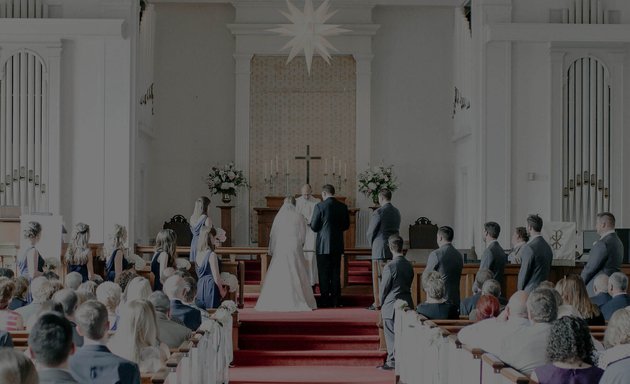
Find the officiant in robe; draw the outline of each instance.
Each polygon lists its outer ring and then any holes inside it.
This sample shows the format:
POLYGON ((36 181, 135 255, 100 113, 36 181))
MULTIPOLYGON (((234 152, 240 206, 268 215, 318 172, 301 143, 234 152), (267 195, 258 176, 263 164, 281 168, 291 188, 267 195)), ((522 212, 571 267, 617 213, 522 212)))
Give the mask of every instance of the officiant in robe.
POLYGON ((308 267, 308 273, 310 281, 310 285, 314 286, 319 283, 318 275, 317 262, 315 251, 315 246, 316 234, 310 227, 312 217, 314 208, 321 200, 312 196, 312 187, 308 184, 304 184, 301 189, 301 196, 296 199, 296 207, 298 212, 305 218, 307 225, 306 234, 304 244, 304 256, 307 261, 308 267))

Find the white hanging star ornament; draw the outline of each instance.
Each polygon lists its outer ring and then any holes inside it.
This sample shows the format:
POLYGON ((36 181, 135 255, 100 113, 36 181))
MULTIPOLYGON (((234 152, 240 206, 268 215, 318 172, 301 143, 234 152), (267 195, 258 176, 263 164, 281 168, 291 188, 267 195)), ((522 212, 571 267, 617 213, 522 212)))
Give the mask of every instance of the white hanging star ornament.
POLYGON ((339 25, 329 25, 325 24, 337 11, 329 12, 329 0, 325 0, 315 11, 312 0, 305 0, 305 4, 303 12, 298 9, 288 0, 287 1, 289 12, 279 11, 294 24, 282 24, 277 28, 269 30, 292 38, 282 49, 283 51, 290 47, 291 48, 287 62, 288 63, 303 50, 305 56, 308 73, 310 74, 313 56, 317 52, 329 65, 331 56, 329 51, 337 51, 331 43, 326 38, 331 36, 335 36, 349 31, 345 29, 339 28, 339 25))

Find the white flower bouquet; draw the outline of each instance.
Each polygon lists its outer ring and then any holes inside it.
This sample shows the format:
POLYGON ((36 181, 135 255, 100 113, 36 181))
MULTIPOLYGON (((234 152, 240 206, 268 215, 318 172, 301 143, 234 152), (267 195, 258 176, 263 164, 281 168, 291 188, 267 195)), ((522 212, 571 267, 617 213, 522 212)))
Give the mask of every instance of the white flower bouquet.
POLYGON ((234 163, 229 163, 222 167, 213 166, 206 179, 208 187, 212 194, 220 194, 232 196, 236 196, 236 189, 240 187, 245 187, 249 186, 242 170, 236 169, 234 163))
POLYGON ((220 275, 222 281, 223 279, 224 284, 228 286, 229 290, 229 292, 236 292, 238 289, 239 285, 237 277, 227 272, 222 272, 220 275))
POLYGON ((221 228, 216 228, 215 245, 219 246, 227 240, 226 231, 221 228))
POLYGON ((368 169, 358 175, 358 190, 367 197, 371 198, 374 203, 378 205, 378 195, 381 189, 388 189, 393 192, 398 188, 395 175, 393 173, 393 166, 379 166, 368 169))
POLYGON ((409 308, 407 301, 399 299, 398 298, 394 304, 394 308, 397 309, 405 310, 409 308))

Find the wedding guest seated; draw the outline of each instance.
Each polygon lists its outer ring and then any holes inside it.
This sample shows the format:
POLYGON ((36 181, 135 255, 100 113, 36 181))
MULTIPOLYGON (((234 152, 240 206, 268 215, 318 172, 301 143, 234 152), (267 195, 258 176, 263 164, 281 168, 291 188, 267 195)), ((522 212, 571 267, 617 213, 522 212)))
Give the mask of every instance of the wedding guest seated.
POLYGON ((607 327, 604 338, 604 344, 608 349, 600 355, 598 363, 599 367, 605 370, 600 382, 600 384, 625 384, 630 382, 630 308, 623 308, 615 312, 612 316, 607 327))
POLYGON ((157 336, 157 325, 155 311, 152 304, 146 300, 134 300, 124 304, 121 308, 118 328, 116 332, 109 341, 108 346, 113 353, 138 364, 141 373, 151 373, 156 372, 167 359, 168 347, 160 348, 160 343, 157 336))
POLYGON ((520 227, 516 227, 512 237, 512 243, 513 247, 512 250, 508 256, 508 261, 512 264, 521 264, 521 257, 520 253, 524 246, 529 240, 529 235, 527 231, 526 227, 518 226, 520 227))
POLYGON ((13 279, 15 275, 13 271, 14 270, 12 270, 8 268, 0 268, 0 277, 5 277, 11 279, 13 279))
POLYGON ((200 311, 203 320, 210 319, 210 315, 208 311, 197 304, 198 285, 197 281, 192 276, 188 275, 189 276, 182 276, 184 280, 184 291, 183 302, 187 305, 200 311))
POLYGON ((97 286, 98 286, 96 282, 89 280, 90 281, 85 281, 78 286, 77 291, 79 292, 83 292, 87 293, 91 298, 92 296, 91 300, 96 298, 96 292, 97 286))
POLYGON ((146 300, 152 292, 151 284, 148 279, 139 276, 131 280, 127 286, 124 292, 122 301, 126 303, 135 300, 146 300))
MULTIPOLYGON (((498 281, 492 279, 488 279, 490 280, 485 281, 482 287, 481 292, 482 296, 485 295, 489 295, 494 296, 497 300, 499 304, 499 313, 507 303, 507 300, 501 296, 501 287, 498 281)), ((477 316, 477 311, 475 308, 469 315, 469 319, 473 321, 478 321, 479 319, 477 316)))
POLYGON ((497 298, 493 295, 483 294, 477 303, 477 306, 475 312, 476 317, 475 321, 480 321, 491 318, 495 318, 499 315, 500 309, 500 304, 497 298))
POLYGON ((83 337, 78 334, 76 328, 76 324, 74 321, 74 316, 75 312, 78 307, 78 297, 76 293, 71 289, 63 289, 55 293, 53 297, 53 301, 58 303, 62 305, 63 313, 64 317, 70 321, 72 327, 73 341, 74 344, 77 348, 82 346, 84 342, 83 337))
POLYGON ((79 384, 68 370, 69 366, 68 362, 69 358, 75 351, 75 346, 73 343, 73 332, 71 323, 65 318, 54 312, 49 312, 40 316, 30 333, 28 340, 29 352, 31 356, 35 361, 39 376, 39 384, 79 384))
POLYGON ((602 273, 596 276, 594 280, 593 288, 595 295, 590 298, 592 302, 600 308, 609 301, 610 301, 611 297, 608 291, 609 279, 608 275, 602 273))
POLYGON ((15 283, 10 278, 4 277, 0 277, 0 330, 10 332, 24 329, 24 324, 22 316, 16 312, 9 309, 8 307, 13 295, 15 288, 15 283))
POLYGON ((6 347, 10 347, 11 349, 14 345, 13 344, 11 334, 5 331, 0 331, 0 348, 6 347))
POLYGON ((15 290, 13 294, 13 297, 10 303, 8 308, 11 310, 15 310, 22 307, 28 305, 27 296, 29 282, 27 278, 23 276, 19 276, 14 279, 15 285, 15 290))
POLYGON ((488 280, 493 279, 493 273, 488 269, 479 269, 476 274, 472 289, 473 293, 473 296, 466 298, 460 302, 460 315, 467 316, 474 310, 481 295, 481 290, 484 283, 488 280))
POLYGON ((430 271, 423 277, 422 285, 427 297, 426 301, 417 306, 417 312, 429 319, 455 319, 459 318, 458 308, 450 302, 447 302, 445 298, 446 292, 445 283, 440 272, 430 271))
POLYGON ((121 274, 117 275, 114 282, 120 286, 122 291, 125 292, 127 286, 134 278, 138 277, 138 275, 135 270, 131 269, 127 270, 124 270, 121 274))
POLYGON ((120 286, 112 282, 107 281, 98 286, 96 293, 97 299, 100 302, 107 308, 109 325, 111 331, 115 331, 117 328, 118 317, 117 310, 119 305, 120 305, 122 293, 120 286))
POLYGON ((168 267, 164 269, 161 274, 160 280, 164 282, 169 278, 175 274, 176 274, 177 270, 175 268, 171 267, 168 267))
POLYGON ((153 305, 155 309, 157 322, 158 338, 161 342, 165 343, 170 348, 177 348, 185 341, 191 337, 191 330, 185 326, 170 319, 170 300, 162 291, 156 291, 151 294, 148 299, 153 305))
POLYGON ((32 361, 23 353, 11 348, 0 348, 0 383, 23 384, 39 384, 39 377, 32 361))
POLYGON ((58 274, 51 270, 47 270, 41 275, 49 280, 53 280, 60 281, 60 277, 58 274))
POLYGON ((630 298, 626 292, 628 285, 628 278, 623 272, 615 272, 609 276, 609 283, 608 290, 612 299, 601 307, 601 311, 607 321, 611 318, 614 312, 619 309, 626 307, 630 305, 630 298))
POLYGON ((185 283, 183 278, 177 275, 174 275, 164 282, 163 291, 170 299, 170 311, 172 319, 183 324, 193 331, 197 330, 201 324, 201 315, 200 311, 183 303, 183 299, 185 291, 185 283))
POLYGON ((55 294, 54 287, 50 281, 44 277, 40 276, 35 278, 31 281, 30 288, 32 299, 31 303, 23 307, 17 309, 16 312, 21 315, 24 322, 28 322, 29 318, 33 315, 39 312, 42 304, 43 303, 51 299, 54 292, 55 294))
POLYGON ((545 288, 538 288, 531 293, 527 300, 528 317, 531 324, 522 326, 503 340, 498 356, 506 363, 516 369, 528 375, 536 368, 546 363, 545 354, 547 342, 551 327, 551 323, 557 318, 557 304, 552 290, 545 288))
POLYGON ((587 321, 588 325, 605 325, 605 320, 598 306, 591 302, 586 289, 586 286, 580 276, 575 274, 571 274, 562 278, 556 285, 556 289, 560 294, 563 301, 563 305, 570 305, 576 310, 580 317, 587 321))
POLYGON ((554 321, 550 331, 546 349, 547 364, 536 368, 531 376, 532 380, 540 384, 554 384, 558 383, 585 384, 598 383, 603 373, 602 369, 595 366, 593 358, 594 348, 588 325, 584 319, 567 316, 554 321))
POLYGON ((71 272, 65 276, 65 288, 74 289, 72 290, 77 290, 79 287, 83 282, 83 278, 81 274, 77 272, 71 272))
POLYGON ((70 369, 72 374, 80 383, 103 384, 140 384, 140 374, 137 364, 113 354, 106 345, 107 333, 109 329, 107 310, 103 304, 92 300, 84 303, 76 310, 75 318, 77 325, 77 330, 84 338, 84 345, 70 358, 70 369))

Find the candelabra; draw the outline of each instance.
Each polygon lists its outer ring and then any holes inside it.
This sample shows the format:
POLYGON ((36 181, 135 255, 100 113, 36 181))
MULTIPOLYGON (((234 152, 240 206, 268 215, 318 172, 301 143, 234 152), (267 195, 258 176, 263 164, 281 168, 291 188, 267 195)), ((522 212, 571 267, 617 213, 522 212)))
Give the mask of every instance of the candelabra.
POLYGON ((290 174, 287 170, 284 175, 285 175, 285 197, 290 195, 289 188, 289 178, 290 174))
MULTIPOLYGON (((340 174, 335 174, 333 171, 332 177, 333 181, 333 185, 335 185, 338 193, 342 191, 342 187, 347 183, 347 177, 342 177, 342 175, 340 174)), ((326 179, 327 178, 327 174, 325 174, 326 179)))
POLYGON ((264 176, 264 181, 268 188, 270 194, 275 194, 277 184, 277 180, 279 176, 279 172, 275 172, 264 176))

